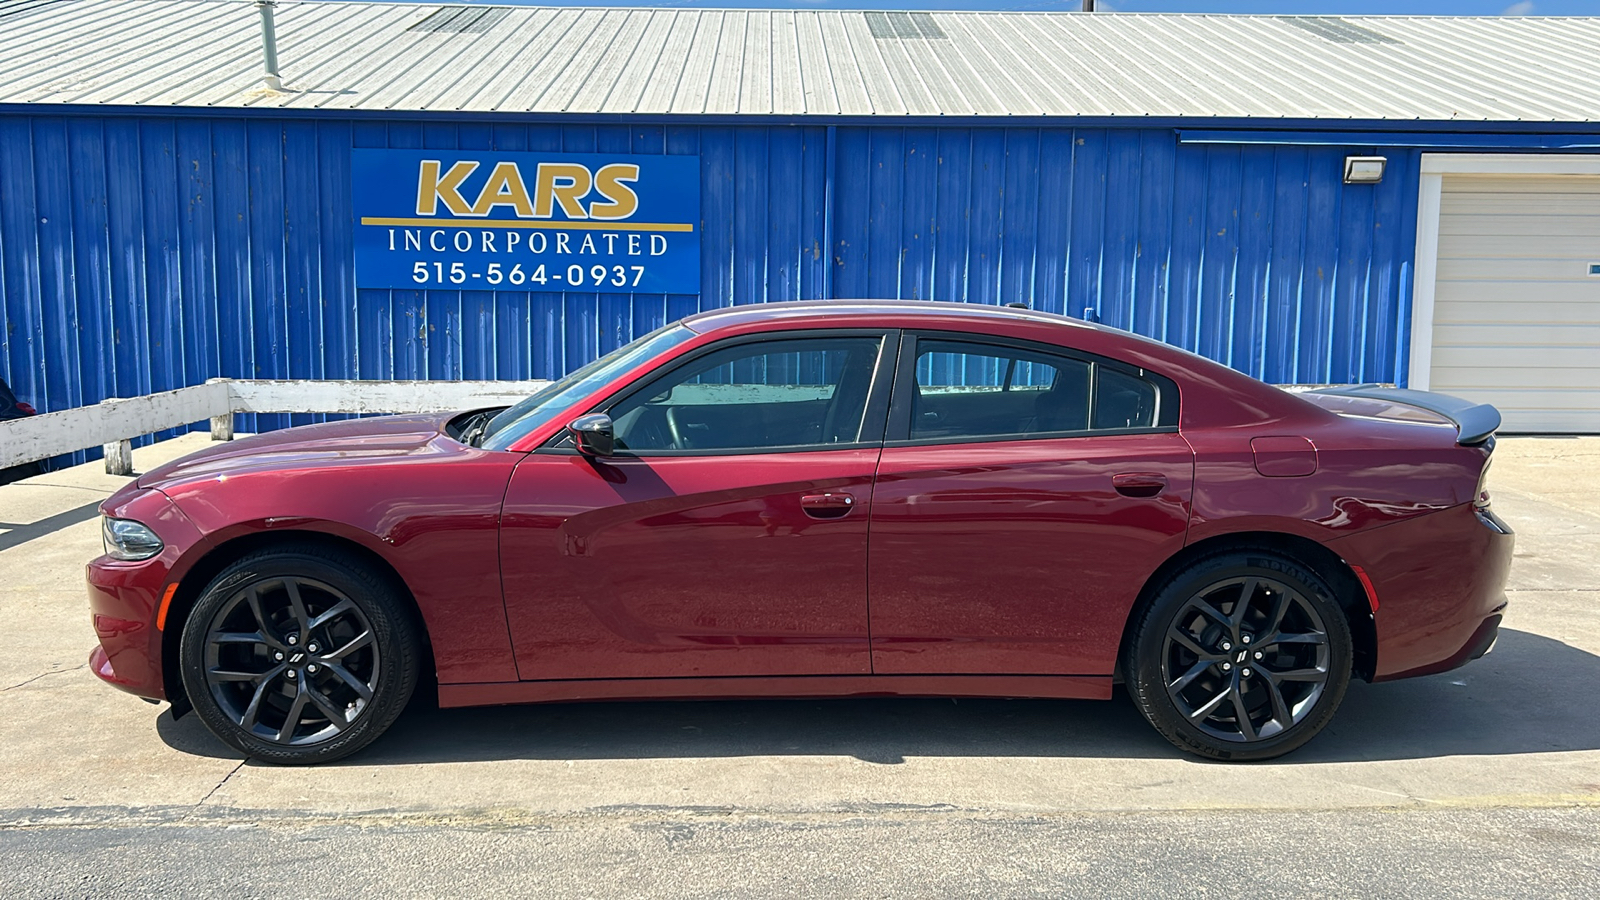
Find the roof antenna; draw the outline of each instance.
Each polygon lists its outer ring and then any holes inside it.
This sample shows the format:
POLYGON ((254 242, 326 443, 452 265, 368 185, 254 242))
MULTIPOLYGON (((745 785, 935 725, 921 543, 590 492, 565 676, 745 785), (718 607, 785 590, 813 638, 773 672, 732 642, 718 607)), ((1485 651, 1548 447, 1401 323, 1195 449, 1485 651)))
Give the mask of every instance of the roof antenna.
POLYGON ((1009 302, 1004 305, 1009 308, 1025 309, 1031 309, 1025 302, 1009 302))

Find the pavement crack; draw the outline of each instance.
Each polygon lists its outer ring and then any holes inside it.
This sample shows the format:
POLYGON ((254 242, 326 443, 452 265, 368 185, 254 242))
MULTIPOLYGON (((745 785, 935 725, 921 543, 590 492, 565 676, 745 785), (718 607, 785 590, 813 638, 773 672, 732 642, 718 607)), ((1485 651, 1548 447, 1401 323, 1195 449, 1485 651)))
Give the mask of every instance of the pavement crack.
POLYGON ((199 809, 239 771, 243 768, 247 760, 240 760, 201 800, 197 802, 191 811, 199 809))
POLYGON ((48 488, 91 492, 110 497, 112 492, 100 487, 66 484, 58 482, 40 481, 30 481, 26 484, 31 487, 44 487, 48 488))
POLYGON ((86 668, 88 664, 84 663, 73 667, 61 669, 56 669, 44 672, 34 676, 22 682, 0 689, 0 692, 5 692, 23 687, 47 676, 76 671, 86 668))

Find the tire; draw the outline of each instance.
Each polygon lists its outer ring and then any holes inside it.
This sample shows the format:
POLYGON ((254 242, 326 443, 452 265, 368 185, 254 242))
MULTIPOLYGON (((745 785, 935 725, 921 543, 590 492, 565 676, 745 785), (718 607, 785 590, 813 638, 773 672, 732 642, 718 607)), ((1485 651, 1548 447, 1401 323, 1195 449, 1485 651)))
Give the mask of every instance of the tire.
POLYGON ((359 559, 336 550, 307 545, 253 552, 228 566, 210 582, 186 619, 180 639, 178 667, 187 695, 204 724, 223 742, 259 761, 291 765, 328 762, 353 754, 381 736, 405 708, 418 682, 421 643, 410 611, 388 580, 359 559))
POLYGON ((1313 738, 1333 717, 1348 687, 1352 665, 1352 643, 1348 622, 1326 582, 1301 563, 1266 551, 1239 551, 1201 559, 1171 577, 1135 621, 1124 657, 1124 679, 1137 707, 1157 731, 1182 750, 1210 759, 1241 761, 1265 760, 1287 754, 1313 738))

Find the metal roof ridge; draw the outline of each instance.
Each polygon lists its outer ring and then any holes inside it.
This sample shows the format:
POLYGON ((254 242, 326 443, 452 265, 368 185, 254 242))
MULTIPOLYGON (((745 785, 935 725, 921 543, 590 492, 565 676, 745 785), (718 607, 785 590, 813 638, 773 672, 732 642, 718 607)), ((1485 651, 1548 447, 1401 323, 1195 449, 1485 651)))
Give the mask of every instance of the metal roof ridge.
MULTIPOLYGON (((644 2, 625 6, 588 7, 579 2, 559 3, 471 2, 467 0, 427 0, 407 5, 448 7, 499 8, 530 10, 598 9, 613 11, 637 11, 668 10, 690 13, 779 12, 813 15, 825 13, 916 12, 939 16, 967 17, 992 16, 1032 18, 1038 17, 1100 19, 1214 19, 1235 20, 1268 19, 1342 20, 1347 21, 1460 20, 1494 22, 1592 20, 1597 16, 1573 15, 1538 15, 1524 16, 1399 13, 1253 13, 1154 11, 1103 11, 1088 13, 1078 10, 939 9, 931 10, 887 10, 878 8, 776 9, 731 6, 663 7, 644 2)), ((277 0, 278 7, 308 5, 322 7, 348 5, 371 6, 394 5, 394 0, 277 0)), ((141 0, 140 6, 148 7, 184 3, 230 4, 244 7, 253 6, 253 0, 141 0)))

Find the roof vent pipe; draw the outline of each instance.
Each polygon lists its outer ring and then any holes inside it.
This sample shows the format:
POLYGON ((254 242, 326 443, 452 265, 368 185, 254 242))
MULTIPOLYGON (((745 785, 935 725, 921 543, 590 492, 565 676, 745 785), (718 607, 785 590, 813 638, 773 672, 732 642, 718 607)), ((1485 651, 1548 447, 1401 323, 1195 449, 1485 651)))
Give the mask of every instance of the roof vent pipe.
POLYGON ((279 73, 274 17, 275 0, 256 0, 256 6, 260 14, 265 68, 263 82, 269 90, 281 92, 284 88, 279 73))

